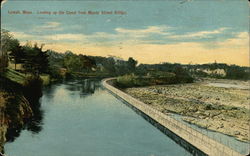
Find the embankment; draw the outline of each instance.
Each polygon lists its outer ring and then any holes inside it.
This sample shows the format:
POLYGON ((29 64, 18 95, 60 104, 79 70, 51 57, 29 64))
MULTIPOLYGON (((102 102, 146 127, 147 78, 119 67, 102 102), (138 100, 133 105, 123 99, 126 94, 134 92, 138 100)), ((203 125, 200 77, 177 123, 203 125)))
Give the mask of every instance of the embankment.
POLYGON ((145 118, 152 123, 159 129, 169 136, 175 141, 181 145, 189 151, 194 155, 199 155, 220 156, 242 156, 241 154, 237 152, 222 144, 221 144, 205 135, 182 123, 156 110, 140 101, 136 99, 116 88, 112 86, 108 83, 109 81, 113 80, 113 78, 109 78, 102 81, 103 86, 120 98, 124 100, 134 109, 140 112, 144 118, 145 118))
POLYGON ((5 142, 9 141, 13 141, 20 133, 20 132, 29 120, 30 118, 34 116, 34 111, 36 107, 35 105, 35 101, 40 98, 41 94, 41 87, 40 89, 37 87, 41 85, 35 85, 31 83, 35 81, 27 81, 26 86, 11 80, 5 77, 0 75, 0 116, 0 125, 1 123, 0 132, 0 152, 4 154, 4 146, 5 142))

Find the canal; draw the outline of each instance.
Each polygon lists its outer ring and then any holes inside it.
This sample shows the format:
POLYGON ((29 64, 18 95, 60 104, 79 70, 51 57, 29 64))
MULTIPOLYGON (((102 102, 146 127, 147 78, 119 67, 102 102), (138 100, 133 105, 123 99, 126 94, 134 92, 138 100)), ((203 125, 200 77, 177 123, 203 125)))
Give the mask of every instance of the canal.
POLYGON ((42 98, 40 100, 41 107, 38 112, 38 116, 31 125, 21 131, 17 136, 13 136, 13 139, 5 144, 5 152, 7 156, 84 156, 82 155, 91 156, 190 156, 191 154, 158 130, 118 99, 101 87, 100 81, 96 80, 80 80, 78 81, 71 81, 53 85, 44 89, 42 98))

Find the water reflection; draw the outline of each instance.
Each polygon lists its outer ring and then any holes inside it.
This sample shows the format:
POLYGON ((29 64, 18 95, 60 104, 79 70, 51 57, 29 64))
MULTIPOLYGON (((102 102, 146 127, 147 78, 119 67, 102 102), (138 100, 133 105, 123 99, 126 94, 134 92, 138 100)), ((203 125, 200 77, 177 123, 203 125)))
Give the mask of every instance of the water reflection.
MULTIPOLYGON (((7 131, 5 136, 6 138, 6 142, 14 142, 16 138, 18 138, 19 137, 22 130, 27 130, 33 133, 34 134, 38 134, 43 128, 43 124, 44 112, 41 108, 40 97, 29 96, 27 98, 30 103, 30 104, 33 114, 31 117, 27 118, 23 121, 25 123, 21 126, 20 124, 13 123, 15 124, 8 125, 7 131)), ((70 91, 75 94, 79 94, 80 98, 86 97, 86 96, 94 94, 96 89, 100 87, 100 85, 99 80, 87 79, 82 79, 84 80, 80 80, 65 82, 66 86, 66 89, 70 91)), ((56 86, 54 83, 53 86, 48 86, 44 89, 44 93, 48 96, 54 96, 54 93, 56 86)), ((34 95, 31 92, 30 95, 34 95)))
MULTIPOLYGON (((32 96, 26 97, 30 105, 23 104, 20 102, 21 103, 17 102, 21 95, 17 94, 14 101, 8 101, 7 107, 8 106, 15 106, 15 108, 6 108, 6 109, 3 115, 5 121, 9 121, 11 122, 6 122, 2 124, 1 123, 1 127, 6 127, 6 129, 5 130, 1 129, 1 136, 2 134, 4 138, 3 141, 2 139, 0 144, 3 145, 6 143, 15 141, 15 139, 19 137, 22 131, 26 129, 34 134, 37 134, 42 130, 43 112, 41 108, 41 104, 39 100, 41 96, 32 96), (26 110, 30 110, 30 108, 32 112, 26 110)), ((2 146, 1 152, 4 153, 4 149, 2 146)), ((37 95, 35 94, 29 93, 31 94, 29 95, 37 95)))
POLYGON ((22 125, 16 125, 15 123, 8 126, 6 134, 6 142, 13 142, 16 138, 20 136, 21 131, 27 129, 27 130, 33 132, 31 133, 37 134, 42 130, 43 112, 41 109, 41 105, 39 101, 39 98, 35 99, 37 100, 33 99, 34 100, 31 104, 31 107, 33 114, 30 118, 28 118, 23 121, 25 123, 21 126, 22 125))
POLYGON ((80 98, 81 98, 85 97, 89 95, 91 95, 95 93, 95 89, 96 91, 100 86, 99 80, 89 79, 84 79, 82 80, 67 82, 67 86, 66 88, 71 91, 74 91, 71 93, 76 93, 78 94, 79 92, 80 98))

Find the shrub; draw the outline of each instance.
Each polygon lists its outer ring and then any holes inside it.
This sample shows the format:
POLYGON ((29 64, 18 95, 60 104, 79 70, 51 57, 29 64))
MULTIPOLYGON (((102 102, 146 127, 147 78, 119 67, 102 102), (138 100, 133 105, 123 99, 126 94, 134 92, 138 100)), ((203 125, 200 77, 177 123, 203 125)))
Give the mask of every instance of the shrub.
POLYGON ((127 75, 121 76, 117 78, 117 82, 116 84, 117 86, 122 88, 131 87, 135 86, 136 80, 137 77, 135 75, 131 74, 132 75, 127 75))
POLYGON ((37 76, 31 75, 33 76, 28 76, 25 81, 24 84, 24 94, 27 99, 31 104, 32 106, 32 104, 37 102, 42 95, 42 89, 43 83, 42 79, 38 76, 37 76))

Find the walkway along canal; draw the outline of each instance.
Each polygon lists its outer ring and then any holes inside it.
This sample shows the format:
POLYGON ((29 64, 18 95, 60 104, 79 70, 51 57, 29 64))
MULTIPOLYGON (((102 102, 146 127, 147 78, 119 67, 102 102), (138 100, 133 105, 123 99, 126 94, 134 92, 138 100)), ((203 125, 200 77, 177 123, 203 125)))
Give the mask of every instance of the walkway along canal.
POLYGON ((185 148, 190 151, 193 155, 198 155, 221 156, 243 156, 243 155, 220 143, 214 140, 194 129, 173 118, 170 117, 154 109, 140 101, 136 99, 116 88, 107 83, 112 80, 113 80, 113 78, 109 78, 102 81, 103 86, 104 86, 110 91, 130 104, 130 106, 140 112, 143 116, 147 116, 145 118, 150 121, 155 121, 151 123, 155 123, 156 127, 160 129, 169 136, 173 136, 171 138, 178 142, 185 148), (168 131, 165 130, 167 129, 168 131))
POLYGON ((71 81, 53 85, 43 90, 43 96, 40 100, 41 105, 39 118, 33 122, 35 125, 10 133, 13 139, 5 144, 5 154, 8 156, 191 156, 191 154, 171 139, 162 133, 152 125, 128 107, 120 100, 115 97, 102 87, 99 80, 88 79, 88 80, 71 81))

